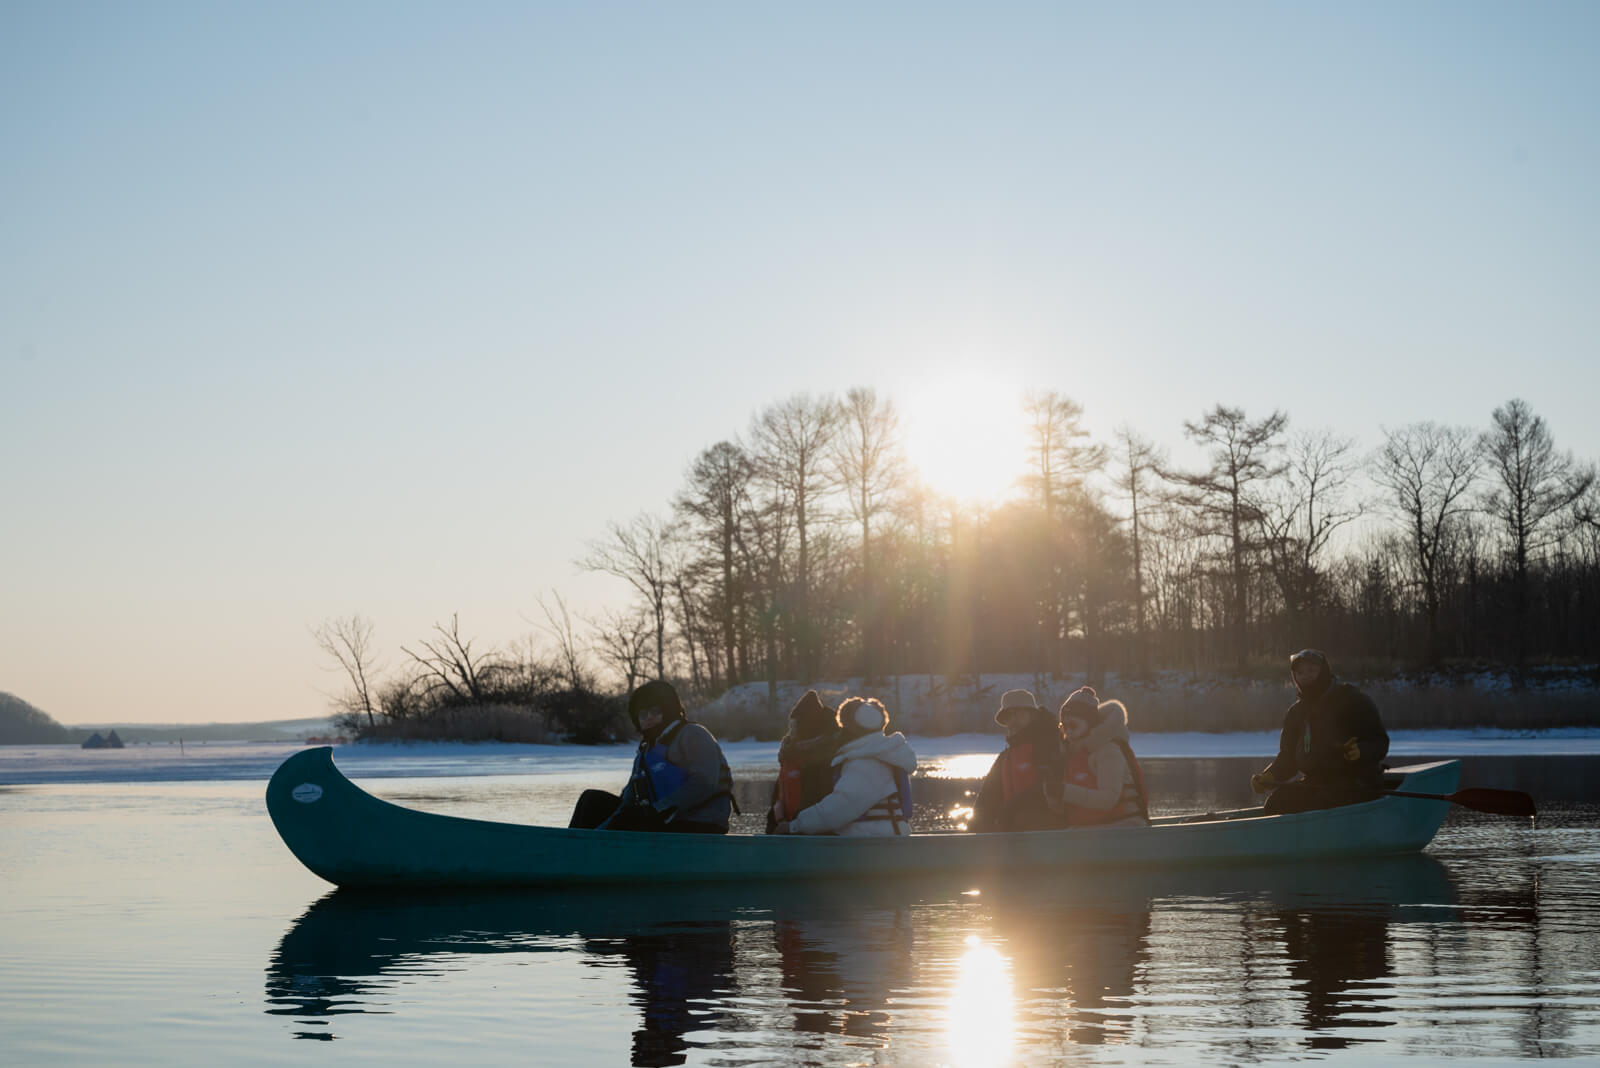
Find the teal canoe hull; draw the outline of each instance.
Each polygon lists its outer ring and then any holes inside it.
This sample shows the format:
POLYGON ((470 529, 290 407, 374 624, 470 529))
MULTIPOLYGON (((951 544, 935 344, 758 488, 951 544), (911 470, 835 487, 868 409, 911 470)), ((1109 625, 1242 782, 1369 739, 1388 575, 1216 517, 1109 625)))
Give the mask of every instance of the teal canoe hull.
MULTIPOLYGON (((1263 816, 1256 810, 1157 819, 1151 826, 987 834, 941 833, 892 838, 678 835, 526 826, 419 812, 375 798, 348 780, 333 763, 331 747, 298 752, 281 765, 266 787, 268 812, 287 847, 311 872, 341 887, 392 888, 423 886, 539 886, 911 876, 939 873, 978 875, 1003 871, 1095 867, 1183 866, 1393 855, 1420 851, 1434 838, 1448 811, 1448 802, 1395 797, 1294 815, 1263 816)), ((1459 762, 1446 761, 1400 769, 1406 791, 1448 794, 1459 784, 1459 762)))

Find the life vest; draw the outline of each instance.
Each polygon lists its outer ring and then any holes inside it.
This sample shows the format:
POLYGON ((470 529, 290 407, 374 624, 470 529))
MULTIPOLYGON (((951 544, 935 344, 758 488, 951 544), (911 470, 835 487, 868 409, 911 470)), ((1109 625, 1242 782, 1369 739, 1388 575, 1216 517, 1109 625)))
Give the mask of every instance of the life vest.
POLYGON ((642 746, 636 756, 632 778, 640 784, 645 796, 652 803, 670 795, 682 786, 688 778, 687 771, 671 762, 666 754, 671 741, 682 728, 684 721, 680 720, 664 730, 648 748, 642 746))
POLYGON ((791 758, 779 762, 779 798, 785 818, 792 819, 801 811, 815 804, 828 794, 837 776, 829 778, 827 762, 819 760, 803 763, 799 760, 791 758))
MULTIPOLYGON (((909 824, 913 810, 913 799, 910 779, 907 773, 897 765, 884 761, 879 761, 891 770, 896 784, 896 792, 885 797, 877 802, 857 819, 864 820, 890 820, 896 823, 896 833, 900 832, 898 824, 902 822, 909 824)), ((833 766, 833 784, 837 784, 843 769, 843 762, 833 766)))
POLYGON ((1000 756, 1000 782, 1002 794, 1001 805, 1008 808, 1014 799, 1038 788, 1040 783, 1039 770, 1035 761, 1035 747, 1032 741, 1009 745, 1000 756))
MULTIPOLYGON (((1123 784, 1121 793, 1115 804, 1108 809, 1094 809, 1070 803, 1066 805, 1067 822, 1069 826, 1089 826, 1118 822, 1134 815, 1148 819, 1148 796, 1141 767, 1127 742, 1118 740, 1113 742, 1121 751, 1131 774, 1123 784)), ((1090 751, 1080 748, 1068 754, 1065 769, 1065 783, 1092 790, 1098 788, 1097 776, 1090 762, 1090 751)))

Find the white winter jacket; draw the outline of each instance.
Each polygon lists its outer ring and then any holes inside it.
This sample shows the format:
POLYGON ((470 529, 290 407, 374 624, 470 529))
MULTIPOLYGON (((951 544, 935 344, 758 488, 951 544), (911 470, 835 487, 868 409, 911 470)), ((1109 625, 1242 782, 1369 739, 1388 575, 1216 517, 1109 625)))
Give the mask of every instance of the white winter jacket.
POLYGON ((790 823, 790 832, 797 834, 835 834, 843 836, 891 836, 911 833, 904 820, 863 819, 870 809, 899 790, 893 769, 900 768, 909 776, 915 769, 917 761, 903 734, 897 732, 889 735, 874 733, 855 739, 841 747, 831 763, 840 772, 832 791, 824 798, 800 812, 790 823))

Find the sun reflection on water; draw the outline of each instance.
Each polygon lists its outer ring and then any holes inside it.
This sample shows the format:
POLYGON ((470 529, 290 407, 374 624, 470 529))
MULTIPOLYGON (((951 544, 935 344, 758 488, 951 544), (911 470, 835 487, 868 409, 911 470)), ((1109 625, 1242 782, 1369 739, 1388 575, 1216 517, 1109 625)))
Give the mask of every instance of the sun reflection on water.
POLYGON ((927 769, 926 773, 929 777, 957 779, 982 779, 988 772, 996 758, 994 753, 972 753, 948 757, 935 761, 927 769))
POLYGON ((962 1066, 997 1066, 1011 1063, 1014 1040, 1014 1010, 1009 960, 975 934, 966 938, 966 950, 961 957, 947 1012, 947 1026, 951 1065, 962 1066))

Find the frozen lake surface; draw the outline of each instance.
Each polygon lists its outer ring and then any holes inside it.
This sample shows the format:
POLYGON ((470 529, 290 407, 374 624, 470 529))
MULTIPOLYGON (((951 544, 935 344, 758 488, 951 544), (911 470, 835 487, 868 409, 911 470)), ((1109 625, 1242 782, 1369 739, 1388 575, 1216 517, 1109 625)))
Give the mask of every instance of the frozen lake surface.
MULTIPOLYGON (((266 780, 281 761, 303 746, 297 742, 206 743, 133 745, 123 749, 84 750, 75 745, 0 746, 0 785, 84 782, 266 780)), ((353 778, 539 774, 558 775, 606 774, 629 767, 633 745, 591 747, 489 743, 379 743, 335 746, 335 761, 353 778)), ((1474 730, 1391 732, 1391 762, 1420 757, 1580 755, 1600 755, 1600 728, 1571 728, 1540 731, 1474 730)), ((1142 759, 1259 757, 1264 765, 1276 751, 1278 733, 1261 731, 1223 734, 1191 733, 1134 733, 1132 746, 1142 759)), ((976 757, 997 754, 1004 744, 999 734, 965 734, 946 737, 910 739, 923 765, 939 775, 952 760, 956 769, 971 768, 976 757)), ((776 765, 777 742, 740 741, 723 744, 731 767, 769 773, 776 765)))
MULTIPOLYGON (((294 745, 140 746, 119 751, 0 750, 0 1022, 7 1064, 439 1064, 827 1065, 1256 1064, 1316 1061, 1427 1064, 1600 1058, 1600 817, 1594 735, 1485 738, 1477 734, 1396 738, 1396 757, 1464 754, 1463 785, 1530 790, 1541 803, 1538 825, 1456 810, 1426 855, 1355 863, 1023 879, 968 878, 908 885, 836 883, 552 893, 361 895, 334 892, 289 856, 264 813, 263 781, 294 745)), ((341 746, 339 766, 379 797, 434 812, 535 823, 562 823, 582 785, 619 786, 630 750, 484 746, 341 746)), ((1142 736, 1158 812, 1247 804, 1247 775, 1264 761, 1272 736, 1142 736)), ((923 780, 929 820, 962 801, 999 738, 918 739, 917 747, 946 777, 923 780)), ((747 814, 766 796, 774 745, 730 745, 747 814)))

